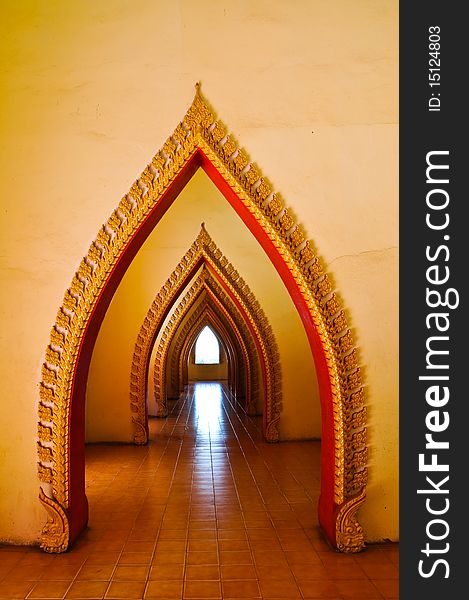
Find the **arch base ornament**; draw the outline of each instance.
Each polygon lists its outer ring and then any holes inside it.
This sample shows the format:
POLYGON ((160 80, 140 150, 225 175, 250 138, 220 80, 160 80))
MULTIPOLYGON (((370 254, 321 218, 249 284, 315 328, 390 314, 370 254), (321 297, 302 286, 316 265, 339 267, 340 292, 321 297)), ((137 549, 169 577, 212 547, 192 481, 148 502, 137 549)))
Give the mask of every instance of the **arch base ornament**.
POLYGON ((365 499, 365 491, 363 490, 360 494, 344 503, 338 511, 336 525, 336 531, 337 549, 342 552, 347 553, 357 553, 364 549, 365 545, 363 531, 356 517, 356 512, 365 499))
POLYGON ((146 445, 148 442, 148 431, 145 426, 139 420, 132 416, 132 421, 135 427, 134 439, 133 440, 134 444, 139 445, 146 445))
POLYGON ((39 496, 40 502, 47 510, 49 517, 47 522, 42 531, 41 543, 40 547, 47 553, 63 553, 68 549, 70 538, 70 532, 68 516, 62 506, 57 502, 46 495, 41 486, 39 496))

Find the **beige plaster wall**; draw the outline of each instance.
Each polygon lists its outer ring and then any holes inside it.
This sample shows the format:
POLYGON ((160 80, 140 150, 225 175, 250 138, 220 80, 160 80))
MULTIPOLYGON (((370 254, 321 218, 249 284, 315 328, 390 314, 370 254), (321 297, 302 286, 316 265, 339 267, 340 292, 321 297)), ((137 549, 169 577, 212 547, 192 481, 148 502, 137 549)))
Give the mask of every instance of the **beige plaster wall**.
POLYGON ((36 450, 37 389, 44 352, 58 306, 78 264, 98 230, 152 156, 180 120, 193 96, 193 82, 201 79, 206 96, 300 219, 331 273, 348 310, 365 368, 369 414, 370 472, 367 501, 358 514, 368 540, 397 539, 398 530, 397 193, 397 5, 396 0, 299 0, 291 4, 279 0, 199 1, 112 0, 108 2, 80 2, 11 0, 2 3, 0 25, 2 80, 0 99, 2 205, 1 210, 0 375, 1 379, 0 504, 0 539, 18 543, 36 543, 47 516, 37 501, 36 450))

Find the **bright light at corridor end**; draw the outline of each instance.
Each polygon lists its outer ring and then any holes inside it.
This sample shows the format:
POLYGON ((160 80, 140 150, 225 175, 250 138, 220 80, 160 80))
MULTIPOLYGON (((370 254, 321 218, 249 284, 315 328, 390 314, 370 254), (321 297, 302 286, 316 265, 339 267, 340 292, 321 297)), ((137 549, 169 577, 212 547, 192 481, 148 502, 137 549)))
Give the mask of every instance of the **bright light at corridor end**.
POLYGON ((216 337, 210 327, 207 324, 202 330, 197 339, 195 349, 195 364, 220 364, 220 350, 219 343, 216 337))

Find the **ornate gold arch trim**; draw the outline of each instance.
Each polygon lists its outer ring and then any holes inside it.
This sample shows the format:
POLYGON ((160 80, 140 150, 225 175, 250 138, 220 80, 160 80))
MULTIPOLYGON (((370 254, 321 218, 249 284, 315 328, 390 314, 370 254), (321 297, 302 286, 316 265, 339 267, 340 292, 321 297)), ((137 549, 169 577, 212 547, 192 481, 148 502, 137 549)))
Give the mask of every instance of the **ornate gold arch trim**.
POLYGON ((229 293, 222 291, 222 287, 205 267, 186 293, 182 301, 170 315, 168 332, 164 332, 165 349, 161 359, 160 371, 164 371, 167 351, 167 341, 170 329, 179 325, 186 313, 186 306, 190 308, 204 285, 215 291, 215 297, 223 298, 222 305, 232 304, 228 297, 235 298, 238 305, 251 329, 264 368, 265 412, 265 438, 272 443, 279 440, 278 426, 281 398, 281 371, 276 340, 266 316, 254 295, 246 283, 220 250, 202 225, 200 233, 155 298, 146 316, 138 334, 132 362, 130 391, 132 420, 136 427, 135 443, 140 444, 146 443, 148 438, 147 423, 147 404, 146 399, 148 366, 154 342, 163 322, 194 271, 202 261, 208 264, 215 275, 229 293))
POLYGON ((49 514, 48 523, 44 526, 41 547, 44 551, 50 553, 59 552, 63 552, 68 548, 69 530, 68 518, 65 511, 58 503, 47 496, 41 487, 39 496, 41 503, 49 514))
MULTIPOLYGON (((223 347, 227 359, 228 375, 228 386, 230 391, 235 395, 239 386, 239 382, 241 369, 240 365, 247 359, 247 355, 240 355, 239 348, 233 341, 233 333, 228 331, 226 327, 217 316, 212 308, 207 306, 203 313, 195 323, 193 329, 190 333, 190 340, 188 340, 188 353, 192 352, 197 339, 203 329, 207 326, 213 331, 219 343, 220 347, 223 347)), ((186 370, 190 361, 186 361, 186 370)))
MULTIPOLYGON (((71 401, 80 351, 87 333, 87 327, 116 266, 147 217, 160 206, 175 179, 198 153, 211 164, 203 167, 216 171, 275 248, 295 283, 295 293, 299 293, 322 347, 329 380, 333 423, 334 484, 333 499, 335 505, 342 506, 344 502, 356 508, 355 498, 364 491, 367 477, 366 420, 365 398, 358 361, 358 354, 340 302, 312 247, 277 193, 273 191, 268 181, 214 114, 202 97, 198 85, 196 95, 184 118, 137 180, 99 231, 66 291, 51 332, 42 369, 38 418, 38 472, 40 480, 45 483, 49 500, 65 510, 70 504, 70 427, 71 401)), ((363 545, 362 537, 350 550, 359 551, 363 545)), ((43 538, 48 540, 49 530, 46 525, 43 538)), ((63 545, 58 543, 54 551, 60 552, 63 545)))

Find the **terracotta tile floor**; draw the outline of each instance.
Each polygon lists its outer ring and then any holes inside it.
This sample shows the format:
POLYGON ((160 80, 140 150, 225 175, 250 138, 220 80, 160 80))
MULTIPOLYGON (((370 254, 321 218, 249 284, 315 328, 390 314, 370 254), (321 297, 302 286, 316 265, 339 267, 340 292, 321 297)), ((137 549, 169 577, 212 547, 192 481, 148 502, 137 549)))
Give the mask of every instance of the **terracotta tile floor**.
POLYGON ((231 599, 283 599, 376 600, 398 598, 398 544, 369 545, 366 551, 355 555, 344 555, 331 551, 322 538, 317 525, 316 511, 319 488, 320 443, 316 442, 263 443, 259 432, 260 421, 237 413, 220 385, 201 383, 189 388, 186 394, 172 404, 171 415, 165 420, 151 419, 151 443, 144 447, 99 444, 87 446, 87 492, 90 504, 90 526, 71 551, 60 555, 47 555, 35 547, 0 547, 0 599, 63 599, 231 599))

